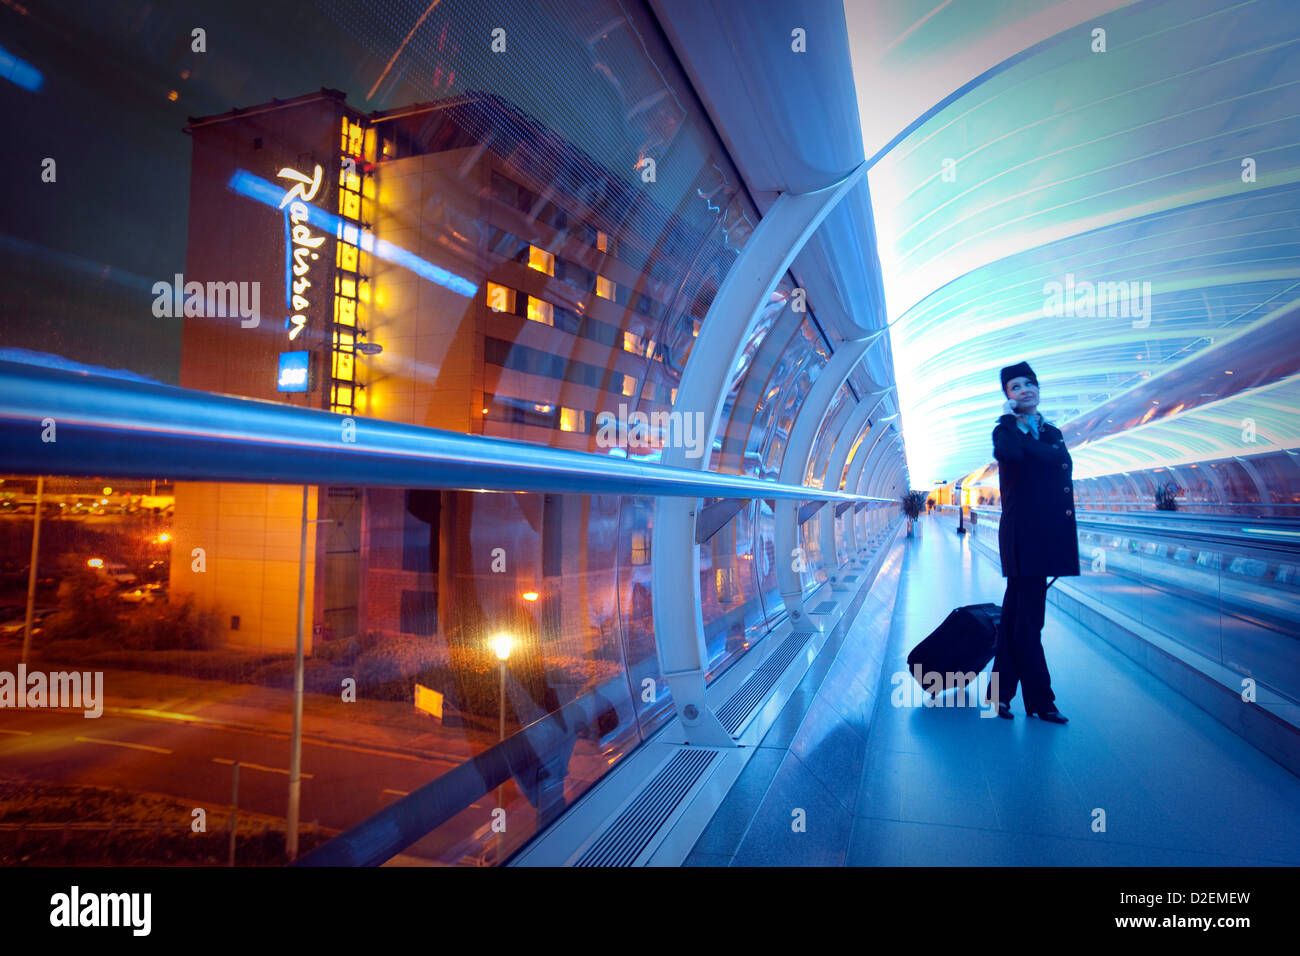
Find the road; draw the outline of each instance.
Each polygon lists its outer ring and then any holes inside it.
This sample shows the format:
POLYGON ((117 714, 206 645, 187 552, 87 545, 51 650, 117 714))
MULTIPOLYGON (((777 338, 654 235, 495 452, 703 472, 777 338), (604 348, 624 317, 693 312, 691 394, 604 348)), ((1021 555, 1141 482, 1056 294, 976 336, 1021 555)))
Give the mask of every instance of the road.
MULTIPOLYGON (((233 762, 241 762, 239 808, 283 818, 287 809, 289 741, 285 733, 234 729, 209 723, 183 722, 109 712, 97 719, 85 719, 80 711, 5 710, 0 718, 0 775, 171 796, 207 809, 209 828, 223 827, 230 805, 233 762)), ((452 761, 430 759, 348 744, 304 741, 302 752, 303 775, 300 820, 343 830, 456 766, 452 761)), ((465 821, 449 823, 406 852, 410 855, 452 862, 478 815, 487 824, 495 799, 490 794, 464 811, 465 821)))

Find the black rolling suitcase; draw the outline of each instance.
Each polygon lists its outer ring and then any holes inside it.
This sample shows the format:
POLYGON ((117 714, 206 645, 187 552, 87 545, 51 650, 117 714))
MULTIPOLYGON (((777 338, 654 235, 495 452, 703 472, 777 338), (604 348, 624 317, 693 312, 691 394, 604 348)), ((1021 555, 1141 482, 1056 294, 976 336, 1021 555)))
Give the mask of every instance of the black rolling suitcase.
POLYGON ((927 682, 926 675, 936 673, 940 675, 942 689, 966 687, 968 675, 980 673, 995 656, 997 631, 1001 618, 1001 606, 991 603, 958 607, 926 638, 909 653, 907 660, 909 671, 928 692, 933 686, 933 677, 927 682))

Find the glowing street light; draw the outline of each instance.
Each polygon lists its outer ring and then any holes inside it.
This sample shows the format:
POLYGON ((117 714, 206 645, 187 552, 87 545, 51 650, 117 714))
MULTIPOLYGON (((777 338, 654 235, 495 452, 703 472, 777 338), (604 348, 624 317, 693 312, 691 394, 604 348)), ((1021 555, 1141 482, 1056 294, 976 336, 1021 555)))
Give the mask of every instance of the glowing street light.
POLYGON ((87 560, 87 565, 89 568, 102 569, 104 565, 104 562, 102 558, 92 558, 87 560))
MULTIPOLYGON (((505 685, 506 663, 512 649, 513 639, 509 634, 501 633, 491 639, 490 643, 499 661, 500 682, 499 687, 499 740, 504 742, 505 732, 505 685)), ((503 858, 503 836, 498 832, 497 841, 497 863, 503 858)), ((503 805, 503 784, 497 787, 497 808, 501 809, 503 805)))
POLYGON ((170 542, 171 538, 169 533, 164 532, 159 534, 157 538, 158 543, 163 544, 170 542))
POLYGON ((504 662, 509 657, 513 644, 513 640, 509 635, 502 633, 491 639, 491 645, 498 659, 504 662))
POLYGON ((534 591, 530 591, 526 592, 523 592, 521 596, 525 601, 534 602, 539 599, 539 593, 534 591))

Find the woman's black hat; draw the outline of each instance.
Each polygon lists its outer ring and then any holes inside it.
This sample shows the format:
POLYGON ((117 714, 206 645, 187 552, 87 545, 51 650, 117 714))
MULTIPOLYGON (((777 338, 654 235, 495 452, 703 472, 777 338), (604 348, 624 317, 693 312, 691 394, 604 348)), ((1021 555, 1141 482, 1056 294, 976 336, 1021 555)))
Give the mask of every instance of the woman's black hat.
POLYGON ((1007 384, 1011 379, 1022 376, 1028 378, 1036 387, 1038 383, 1037 377, 1027 362, 1022 362, 1002 368, 1000 373, 1002 386, 1004 393, 1007 384))

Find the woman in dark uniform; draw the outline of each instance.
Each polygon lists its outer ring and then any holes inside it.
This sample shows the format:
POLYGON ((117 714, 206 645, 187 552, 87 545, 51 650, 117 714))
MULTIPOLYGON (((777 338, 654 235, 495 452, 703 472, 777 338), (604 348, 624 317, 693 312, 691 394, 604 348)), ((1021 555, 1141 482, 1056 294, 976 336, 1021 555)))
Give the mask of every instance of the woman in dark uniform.
POLYGON ((1001 381, 1007 401, 993 434, 994 456, 999 464, 1001 507, 999 546, 1003 575, 1007 580, 994 667, 997 678, 999 716, 1011 719, 1010 703, 1019 685, 1023 687, 1026 713, 1061 725, 1068 721, 1057 709, 1041 641, 1048 576, 1076 576, 1080 574, 1072 485, 1072 462, 1061 432, 1038 414, 1038 378, 1026 362, 1001 369, 1001 381))

